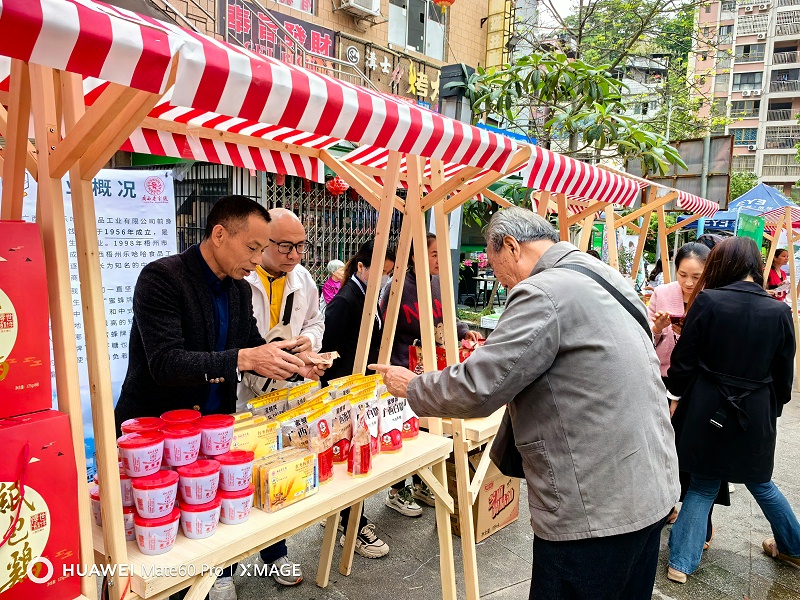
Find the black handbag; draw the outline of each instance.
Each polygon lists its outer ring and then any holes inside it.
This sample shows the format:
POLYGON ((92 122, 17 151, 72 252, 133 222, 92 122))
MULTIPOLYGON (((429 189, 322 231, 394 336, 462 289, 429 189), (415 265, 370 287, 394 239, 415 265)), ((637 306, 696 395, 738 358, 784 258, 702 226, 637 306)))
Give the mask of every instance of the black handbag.
MULTIPOLYGON (((521 455, 516 445, 511 418, 506 407, 498 434, 494 440, 490 453, 490 457, 501 473, 507 476, 521 479, 525 477, 523 468, 521 455)), ((581 273, 589 277, 599 284, 615 298, 646 332, 648 338, 652 340, 652 332, 645 316, 618 290, 598 274, 584 266, 566 263, 557 265, 553 268, 564 268, 581 273)))

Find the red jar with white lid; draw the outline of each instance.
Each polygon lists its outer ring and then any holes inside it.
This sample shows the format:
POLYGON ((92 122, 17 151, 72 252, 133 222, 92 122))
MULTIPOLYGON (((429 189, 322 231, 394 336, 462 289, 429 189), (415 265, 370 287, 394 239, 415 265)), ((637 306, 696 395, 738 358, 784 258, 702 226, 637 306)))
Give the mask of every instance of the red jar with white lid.
POLYGON ((136 510, 141 517, 149 519, 157 518, 171 513, 174 509, 179 479, 178 472, 163 470, 148 476, 134 479, 132 485, 136 510))
POLYGON ((199 460, 194 463, 176 468, 179 476, 181 496, 182 501, 189 504, 204 504, 213 499, 217 493, 220 471, 220 463, 215 460, 199 460))
POLYGON ((200 418, 197 423, 200 427, 202 435, 201 448, 201 452, 208 456, 214 456, 228 452, 232 441, 235 420, 233 416, 227 415, 208 415, 200 418))
POLYGON ((220 518, 221 502, 221 498, 217 497, 211 501, 203 504, 193 504, 183 503, 180 505, 181 519, 181 525, 184 535, 190 539, 201 539, 209 537, 216 532, 218 523, 220 518))
POLYGON ((177 536, 180 518, 180 511, 177 507, 167 515, 154 519, 145 519, 138 514, 134 515, 134 523, 137 543, 141 552, 147 555, 157 555, 165 553, 172 549, 177 536))
POLYGON ((165 426, 162 431, 165 437, 164 446, 164 462, 169 466, 174 467, 186 465, 196 461, 199 453, 201 440, 201 431, 199 426, 195 423, 184 423, 165 426))
POLYGON ((252 480, 254 457, 254 451, 235 450, 227 453, 216 456, 215 459, 221 464, 219 486, 221 490, 230 491, 237 491, 245 489, 250 486, 252 480))
POLYGON ((247 489, 236 491, 226 491, 220 490, 217 497, 221 499, 221 506, 220 521, 225 524, 230 525, 234 525, 243 523, 247 521, 251 512, 255 487, 251 484, 247 489))
POLYGON ((163 456, 164 436, 162 432, 145 432, 143 433, 132 433, 124 435, 117 440, 120 455, 125 472, 132 478, 147 476, 158 471, 161 465, 163 456))

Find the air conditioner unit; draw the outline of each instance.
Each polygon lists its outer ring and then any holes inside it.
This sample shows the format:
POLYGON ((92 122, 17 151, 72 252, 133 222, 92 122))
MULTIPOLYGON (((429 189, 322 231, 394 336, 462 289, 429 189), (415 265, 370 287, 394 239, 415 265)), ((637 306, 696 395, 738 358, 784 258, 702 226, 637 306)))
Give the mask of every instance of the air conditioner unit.
POLYGON ((766 33, 758 33, 756 37, 757 37, 757 40, 765 40, 766 38, 766 33))
POLYGON ((760 96, 762 92, 762 90, 760 90, 756 89, 758 90, 753 90, 752 93, 753 96, 760 96))
POLYGON ((380 0, 341 0, 340 8, 352 13, 357 13, 375 16, 380 16, 380 0))
POLYGON ((749 90, 746 90, 742 91, 742 96, 744 97, 748 97, 751 95, 751 91, 749 90))
POLYGON ((763 3, 759 5, 759 9, 761 10, 765 10, 769 9, 770 5, 769 3, 763 3))
POLYGON ((749 5, 747 6, 745 6, 744 9, 745 12, 752 12, 753 10, 753 6, 749 5))
POLYGON ((748 145, 747 149, 749 150, 747 151, 756 151, 757 149, 756 145, 748 145))

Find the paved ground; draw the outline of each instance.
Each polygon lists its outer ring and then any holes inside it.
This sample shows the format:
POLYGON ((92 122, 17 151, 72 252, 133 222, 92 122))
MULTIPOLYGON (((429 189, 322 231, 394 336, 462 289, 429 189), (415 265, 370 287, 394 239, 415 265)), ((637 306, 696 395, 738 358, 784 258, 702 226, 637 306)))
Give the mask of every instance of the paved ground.
MULTIPOLYGON (((438 567, 438 547, 434 524, 433 509, 427 509, 421 519, 411 520, 385 507, 382 496, 368 500, 366 513, 377 525, 379 534, 391 547, 390 555, 380 560, 367 560, 357 555, 351 577, 343 577, 334 569, 329 587, 324 590, 315 587, 316 564, 324 530, 316 525, 289 539, 290 555, 301 560, 306 578, 304 583, 293 589, 279 589, 272 581, 251 577, 236 577, 238 595, 241 600, 276 598, 283 600, 398 600, 435 599, 441 595, 438 567)), ((770 535, 769 526, 752 498, 742 486, 732 496, 732 507, 717 507, 715 511, 716 536, 699 569, 684 586, 670 582, 665 578, 668 530, 664 530, 657 582, 653 598, 665 600, 718 600, 748 597, 757 600, 795 599, 800 597, 800 570, 779 564, 762 553, 761 540, 770 535)), ((526 493, 523 485, 521 519, 477 546, 482 598, 489 600, 525 600, 528 596, 532 554, 532 533, 528 522, 526 493)), ((800 512, 800 395, 795 393, 794 401, 788 405, 780 422, 774 479, 796 510, 800 512)), ((464 597, 459 538, 454 538, 459 599, 464 597)), ((339 551, 334 558, 338 566, 339 551)))

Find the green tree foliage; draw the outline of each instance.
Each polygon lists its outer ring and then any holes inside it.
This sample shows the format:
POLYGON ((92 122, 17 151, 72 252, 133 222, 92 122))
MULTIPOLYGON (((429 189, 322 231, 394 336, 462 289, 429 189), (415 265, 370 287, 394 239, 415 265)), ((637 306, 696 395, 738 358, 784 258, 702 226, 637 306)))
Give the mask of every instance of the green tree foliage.
POLYGON ((642 127, 636 120, 623 114, 625 108, 621 101, 623 84, 609 73, 607 64, 595 66, 578 59, 569 59, 566 54, 557 51, 531 53, 502 68, 479 69, 470 76, 465 86, 477 120, 483 114, 499 115, 503 120, 503 126, 537 138, 546 145, 550 140, 577 136, 582 142, 575 152, 590 150, 597 152, 608 151, 628 160, 641 159, 650 172, 665 173, 671 164, 685 166, 676 150, 668 145, 663 137, 642 127), (530 118, 534 113, 543 113, 547 116, 540 120, 530 118))
POLYGON ((732 201, 749 191, 758 184, 758 178, 755 173, 745 172, 734 172, 731 174, 730 189, 730 200, 732 201))

